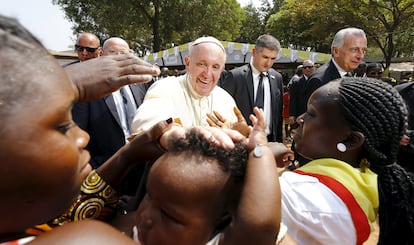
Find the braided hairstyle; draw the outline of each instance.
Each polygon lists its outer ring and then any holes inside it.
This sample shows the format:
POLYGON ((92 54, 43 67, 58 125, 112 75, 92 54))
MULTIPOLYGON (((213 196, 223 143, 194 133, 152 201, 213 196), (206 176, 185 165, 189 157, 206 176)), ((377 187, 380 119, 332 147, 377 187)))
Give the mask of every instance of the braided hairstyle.
POLYGON ((401 97, 395 89, 390 85, 379 80, 371 78, 340 78, 339 95, 340 98, 339 103, 342 113, 351 126, 353 130, 361 132, 365 136, 363 157, 369 162, 372 170, 377 173, 378 177, 379 205, 379 214, 380 234, 378 244, 414 244, 414 182, 413 176, 406 172, 401 166, 396 163, 400 140, 407 127, 407 109, 401 97))

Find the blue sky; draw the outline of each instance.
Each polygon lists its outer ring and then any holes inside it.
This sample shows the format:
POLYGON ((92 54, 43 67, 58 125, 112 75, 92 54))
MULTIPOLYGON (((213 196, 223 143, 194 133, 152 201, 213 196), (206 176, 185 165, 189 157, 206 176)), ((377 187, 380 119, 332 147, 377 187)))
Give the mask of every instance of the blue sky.
MULTIPOLYGON (((62 51, 72 49, 71 45, 75 42, 76 37, 72 33, 71 29, 72 25, 69 21, 65 19, 63 12, 58 5, 53 5, 51 0, 0 0, 0 14, 16 18, 43 43, 44 46, 48 49, 56 51, 62 51)), ((242 7, 251 2, 255 4, 259 4, 260 0, 238 0, 242 7)))

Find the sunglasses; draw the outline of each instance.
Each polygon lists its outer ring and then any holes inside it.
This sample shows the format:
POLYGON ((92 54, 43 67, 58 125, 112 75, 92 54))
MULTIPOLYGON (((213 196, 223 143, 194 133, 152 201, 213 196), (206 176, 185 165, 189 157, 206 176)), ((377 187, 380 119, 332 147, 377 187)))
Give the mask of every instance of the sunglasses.
POLYGON ((315 66, 303 66, 303 69, 310 69, 314 67, 315 66))
POLYGON ((81 46, 76 44, 75 46, 75 50, 81 52, 86 49, 86 51, 91 53, 95 52, 98 48, 97 46, 97 48, 87 47, 81 46))

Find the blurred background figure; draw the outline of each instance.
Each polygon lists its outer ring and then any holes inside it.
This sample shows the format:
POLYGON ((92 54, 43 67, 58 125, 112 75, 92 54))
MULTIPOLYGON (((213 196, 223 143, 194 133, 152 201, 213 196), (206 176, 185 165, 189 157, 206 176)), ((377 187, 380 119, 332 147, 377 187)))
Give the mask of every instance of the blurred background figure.
POLYGON ((303 74, 298 80, 293 80, 289 88, 290 103, 289 112, 289 117, 290 125, 294 126, 297 122, 296 121, 297 117, 306 112, 307 106, 307 100, 305 94, 307 86, 307 83, 312 74, 315 72, 316 68, 314 67, 314 63, 310 60, 304 60, 303 64, 301 69, 303 74))
POLYGON ((289 111, 289 108, 290 98, 287 86, 283 86, 283 113, 284 131, 284 142, 289 143, 293 142, 290 134, 289 111))
POLYGON ((366 76, 369 77, 379 79, 381 79, 383 75, 383 69, 381 64, 377 63, 369 63, 366 67, 366 76))
POLYGON ((298 65, 296 69, 295 73, 291 78, 287 85, 288 90, 289 89, 292 83, 299 80, 302 77, 303 73, 303 65, 298 65))
MULTIPOLYGON (((314 63, 310 60, 304 60, 302 66, 302 71, 303 75, 297 81, 293 81, 289 88, 289 97, 290 95, 289 104, 289 125, 291 129, 298 127, 297 119, 299 116, 306 112, 307 108, 307 99, 306 93, 308 86, 309 80, 312 75, 315 71, 314 63)), ((300 162, 306 162, 307 160, 300 155, 295 151, 295 159, 300 162)), ((292 145, 292 149, 295 150, 295 144, 293 141, 292 145)))
POLYGON ((161 68, 160 79, 170 76, 169 75, 169 68, 167 67, 163 67, 161 68))
POLYGON ((366 68, 367 64, 365 62, 361 62, 357 68, 352 72, 354 77, 365 77, 366 75, 366 68))

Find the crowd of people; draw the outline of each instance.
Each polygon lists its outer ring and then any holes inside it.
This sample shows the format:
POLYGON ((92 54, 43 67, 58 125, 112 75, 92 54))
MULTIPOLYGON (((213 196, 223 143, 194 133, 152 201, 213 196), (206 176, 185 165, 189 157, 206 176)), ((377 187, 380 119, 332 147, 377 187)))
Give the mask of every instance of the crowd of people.
POLYGON ((170 77, 167 70, 144 62, 132 53, 126 40, 113 36, 100 45, 100 41, 93 33, 80 33, 75 46, 80 61, 60 66, 35 37, 14 19, 0 16, 1 68, 0 111, 2 122, 0 188, 4 197, 1 201, 0 244, 26 243, 35 244, 224 244, 362 244, 370 238, 375 222, 379 224, 378 244, 414 244, 414 176, 409 162, 401 163, 401 149, 410 145, 410 128, 412 124, 408 93, 412 86, 398 89, 377 78, 383 73, 367 64, 362 76, 354 75, 365 57, 367 39, 363 30, 356 28, 345 28, 337 32, 332 43, 332 59, 319 68, 309 59, 298 68, 297 77, 284 88, 281 74, 272 68, 281 46, 276 37, 266 34, 258 36, 249 64, 225 72, 226 51, 220 41, 210 36, 201 37, 193 41, 185 58, 185 74, 170 77), (292 137, 292 149, 283 143, 283 128, 288 121, 290 128, 285 128, 285 137, 292 137), (289 105, 289 112, 283 115, 284 105, 289 105))

